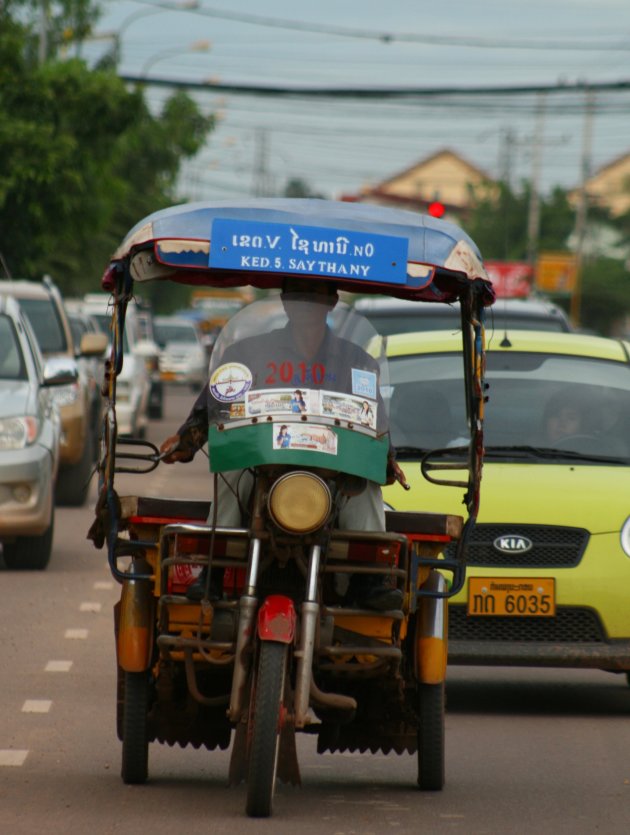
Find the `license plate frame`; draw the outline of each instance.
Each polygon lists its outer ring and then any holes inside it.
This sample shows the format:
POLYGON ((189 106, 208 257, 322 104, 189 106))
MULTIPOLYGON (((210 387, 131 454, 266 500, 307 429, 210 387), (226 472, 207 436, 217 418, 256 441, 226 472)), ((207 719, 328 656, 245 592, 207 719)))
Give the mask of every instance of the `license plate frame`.
POLYGON ((556 613, 556 591, 555 578, 527 577, 510 578, 488 577, 468 577, 467 616, 472 617, 553 617, 556 613))

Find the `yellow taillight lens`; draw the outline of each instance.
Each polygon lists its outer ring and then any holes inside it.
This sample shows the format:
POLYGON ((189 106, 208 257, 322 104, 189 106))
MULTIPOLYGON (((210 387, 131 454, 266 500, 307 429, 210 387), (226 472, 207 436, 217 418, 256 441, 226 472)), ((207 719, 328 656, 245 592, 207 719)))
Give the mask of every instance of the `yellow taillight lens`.
POLYGON ((298 471, 286 474, 277 480, 270 489, 268 500, 268 510, 274 522, 282 529, 290 533, 309 533, 323 526, 331 512, 332 500, 329 488, 321 478, 309 472, 298 471))

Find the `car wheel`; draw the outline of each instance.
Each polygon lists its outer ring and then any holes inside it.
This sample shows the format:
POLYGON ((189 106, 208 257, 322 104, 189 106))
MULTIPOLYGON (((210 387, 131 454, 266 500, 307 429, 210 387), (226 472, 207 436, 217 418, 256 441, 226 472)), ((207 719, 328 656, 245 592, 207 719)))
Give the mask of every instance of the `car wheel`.
POLYGON ((86 435, 86 440, 81 458, 77 464, 60 470, 58 476, 56 491, 56 501, 59 505, 80 507, 84 505, 89 491, 89 483, 93 465, 92 435, 89 431, 86 435))
POLYGON ((15 542, 3 545, 3 555, 6 566, 11 570, 44 570, 48 565, 52 551, 54 524, 54 508, 52 509, 50 525, 42 535, 19 537, 15 542))

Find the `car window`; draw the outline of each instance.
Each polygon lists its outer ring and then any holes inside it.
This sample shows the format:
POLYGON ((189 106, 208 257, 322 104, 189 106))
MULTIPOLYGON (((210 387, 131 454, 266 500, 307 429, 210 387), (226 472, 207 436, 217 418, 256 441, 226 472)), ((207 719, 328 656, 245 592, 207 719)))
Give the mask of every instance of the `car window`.
POLYGON ((73 340, 76 347, 80 345, 83 334, 87 332, 87 326, 83 320, 79 317, 69 314, 68 318, 73 340))
POLYGON ((10 317, 4 315, 0 315, 0 378, 4 379, 21 380, 27 379, 27 373, 18 336, 13 322, 10 317))
POLYGON ((66 335, 56 307, 51 299, 44 299, 22 298, 20 304, 27 316, 34 331, 43 354, 61 352, 65 352, 68 348, 66 335))
POLYGON ((163 349, 168 342, 178 342, 195 343, 199 342, 196 330, 193 326, 180 323, 164 323, 154 322, 154 333, 157 344, 163 349))
MULTIPOLYGON (((487 376, 489 401, 485 412, 484 441, 487 448, 526 445, 547 449, 558 449, 584 455, 616 456, 626 459, 630 457, 630 365, 584 357, 518 352, 491 352, 487 353, 487 376)), ((390 380, 390 428, 394 445, 418 447, 423 449, 442 447, 464 442, 468 434, 464 407, 461 357, 457 354, 439 354, 391 359, 389 364, 390 380)))

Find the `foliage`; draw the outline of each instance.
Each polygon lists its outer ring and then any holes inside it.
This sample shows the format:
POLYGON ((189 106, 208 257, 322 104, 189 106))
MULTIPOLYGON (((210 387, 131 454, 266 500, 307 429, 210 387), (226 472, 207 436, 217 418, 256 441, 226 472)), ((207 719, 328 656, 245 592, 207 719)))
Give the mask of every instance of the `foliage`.
MULTIPOLYGON (((517 194, 501 182, 497 200, 490 196, 473 199, 473 208, 465 224, 466 230, 478 245, 486 260, 508 260, 523 261, 527 259, 527 236, 530 188, 526 182, 517 194)), ((580 326, 604 335, 610 335, 618 329, 623 318, 630 313, 630 273, 622 261, 601 257, 584 261, 581 280, 580 326)), ((575 210, 569 205, 565 191, 557 186, 551 194, 540 199, 540 223, 538 243, 538 252, 568 252, 570 239, 575 228, 575 210)), ((630 214, 613 220, 602 208, 589 207, 589 221, 617 228, 625 237, 626 242, 630 242, 630 214)), ((565 295, 552 299, 567 309, 570 302, 565 295)))
MULTIPOLYGON (((472 210, 465 224, 466 230, 476 242, 487 260, 527 260, 528 248, 527 233, 531 191, 529 183, 523 183, 520 192, 515 192, 506 183, 499 183, 499 195, 485 194, 481 197, 473 197, 472 210)), ((549 197, 540 197, 539 208, 540 221, 539 226, 538 251, 566 251, 568 239, 575 225, 575 214, 569 205, 564 190, 556 187, 549 197)))
POLYGON ((283 196, 291 198, 323 198, 323 195, 312 190, 310 184, 302 178, 296 177, 288 179, 284 189, 283 196))
MULTIPOLYGON (((0 250, 13 275, 36 278, 50 272, 66 294, 95 289, 104 267, 123 234, 144 215, 175 202, 175 185, 181 159, 195 155, 213 126, 213 118, 202 115, 190 96, 180 91, 166 101, 159 115, 150 113, 142 88, 128 89, 112 70, 91 70, 80 59, 35 61, 32 30, 7 14, 7 3, 0 18, 0 250)), ((67 0, 57 8, 75 11, 73 22, 84 33, 82 14, 91 7, 82 0, 67 0)), ((59 15, 55 31, 68 21, 67 12, 59 15)), ((21 5, 8 0, 11 9, 21 5)))
POLYGON ((630 314, 630 274, 622 261, 601 258, 585 264, 582 273, 580 316, 580 325, 603 335, 614 335, 621 326, 624 316, 630 314))

